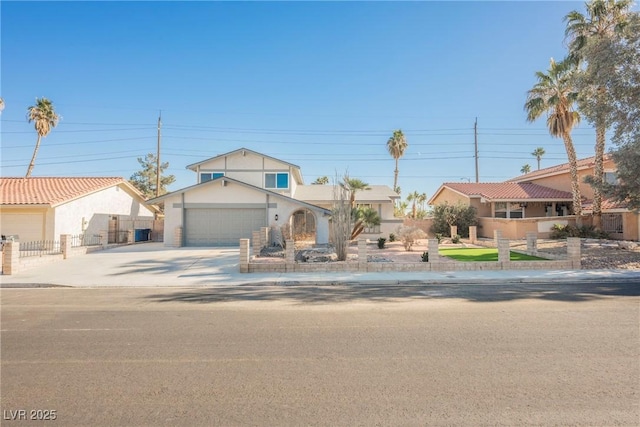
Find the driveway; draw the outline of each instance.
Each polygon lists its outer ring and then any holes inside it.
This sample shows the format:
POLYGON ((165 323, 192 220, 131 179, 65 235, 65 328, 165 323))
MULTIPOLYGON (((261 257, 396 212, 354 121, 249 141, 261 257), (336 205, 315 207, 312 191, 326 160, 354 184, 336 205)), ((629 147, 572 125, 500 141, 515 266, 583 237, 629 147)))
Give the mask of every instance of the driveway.
POLYGON ((152 286, 204 286, 220 283, 227 283, 238 275, 239 249, 234 247, 204 248, 167 248, 161 243, 147 243, 117 247, 70 258, 66 260, 29 269, 15 276, 3 276, 1 282, 15 284, 46 284, 76 286, 107 286, 111 287, 152 286))

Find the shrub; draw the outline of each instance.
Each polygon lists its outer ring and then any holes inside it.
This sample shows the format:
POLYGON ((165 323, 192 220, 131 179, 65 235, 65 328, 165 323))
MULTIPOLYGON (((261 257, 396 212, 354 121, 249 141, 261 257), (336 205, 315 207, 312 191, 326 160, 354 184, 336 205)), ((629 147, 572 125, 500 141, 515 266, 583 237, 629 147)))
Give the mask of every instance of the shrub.
POLYGON ((411 251, 414 244, 416 240, 427 237, 426 233, 417 227, 405 226, 400 226, 397 231, 397 233, 406 251, 411 251))
POLYGON ((395 242, 396 238, 396 235, 394 233, 390 233, 389 236, 389 242, 395 242))
POLYGON ((556 224, 551 228, 550 239, 565 239, 569 237, 591 238, 604 239, 608 238, 608 234, 600 230, 598 230, 593 226, 584 225, 579 227, 571 225, 556 224))
POLYGON ((475 208, 471 206, 466 206, 460 203, 456 205, 451 205, 446 203, 437 205, 433 208, 433 223, 430 230, 435 234, 439 233, 445 235, 449 235, 451 226, 457 226, 459 234, 463 237, 469 237, 469 226, 477 225, 477 213, 475 208))
POLYGON ((457 235, 452 236, 451 241, 455 244, 460 243, 460 235, 456 234, 457 235))
POLYGON ((378 237, 377 244, 379 249, 383 249, 385 247, 386 239, 387 238, 380 237, 379 239, 378 237))
POLYGON ((429 262, 429 253, 425 251, 425 253, 424 251, 421 257, 422 259, 422 262, 429 262))
POLYGON ((435 233, 435 236, 438 242, 439 245, 442 242, 443 238, 443 234, 441 233, 435 233))

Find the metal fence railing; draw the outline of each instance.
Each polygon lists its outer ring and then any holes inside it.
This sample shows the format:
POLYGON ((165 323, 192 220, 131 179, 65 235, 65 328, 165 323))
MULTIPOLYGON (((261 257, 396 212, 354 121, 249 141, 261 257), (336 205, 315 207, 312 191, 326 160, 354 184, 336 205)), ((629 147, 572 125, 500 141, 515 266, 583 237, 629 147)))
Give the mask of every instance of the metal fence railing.
POLYGON ((100 235, 79 234, 81 235, 75 235, 71 236, 71 247, 94 246, 101 245, 101 239, 100 235))
POLYGON ((20 258, 28 257, 48 255, 57 254, 61 254, 61 247, 59 241, 47 240, 41 240, 43 241, 20 242, 20 258))

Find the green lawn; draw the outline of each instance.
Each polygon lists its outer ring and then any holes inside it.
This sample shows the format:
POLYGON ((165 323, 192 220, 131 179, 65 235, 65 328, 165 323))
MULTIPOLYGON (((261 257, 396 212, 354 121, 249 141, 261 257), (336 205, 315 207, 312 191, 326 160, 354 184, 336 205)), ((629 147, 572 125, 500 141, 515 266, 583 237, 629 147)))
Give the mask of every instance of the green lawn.
MULTIPOLYGON (((459 261, 491 261, 498 262, 498 250, 495 248, 444 248, 439 250, 439 254, 459 261)), ((510 252, 510 261, 521 261, 546 260, 546 259, 514 252, 510 252)))

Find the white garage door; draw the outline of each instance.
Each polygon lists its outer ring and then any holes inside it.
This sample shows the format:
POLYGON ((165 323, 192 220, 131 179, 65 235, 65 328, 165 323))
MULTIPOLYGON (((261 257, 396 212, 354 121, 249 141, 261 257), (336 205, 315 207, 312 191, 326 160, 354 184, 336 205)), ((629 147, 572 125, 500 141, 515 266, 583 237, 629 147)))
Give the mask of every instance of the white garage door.
POLYGON ((212 209, 186 209, 185 217, 186 227, 185 240, 187 246, 238 246, 240 238, 251 238, 252 232, 266 226, 266 209, 212 209))
POLYGON ((16 214, 3 212, 0 216, 0 226, 2 235, 18 235, 21 242, 26 242, 44 240, 43 231, 43 214, 36 214, 26 213, 16 214))

